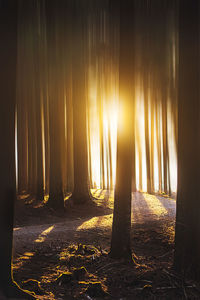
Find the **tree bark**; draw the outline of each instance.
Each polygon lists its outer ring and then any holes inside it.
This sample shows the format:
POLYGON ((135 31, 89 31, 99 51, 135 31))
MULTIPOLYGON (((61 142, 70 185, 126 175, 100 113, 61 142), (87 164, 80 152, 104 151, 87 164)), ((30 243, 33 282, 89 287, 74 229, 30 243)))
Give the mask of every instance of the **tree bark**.
POLYGON ((86 21, 84 7, 84 1, 77 2, 76 0, 74 2, 74 20, 73 27, 74 31, 73 38, 72 71, 72 88, 73 110, 73 134, 74 156, 74 189, 72 195, 73 202, 77 204, 84 203, 90 200, 89 184, 88 179, 88 165, 87 142, 87 134, 86 111, 86 82, 85 49, 86 45, 85 34, 85 23, 86 21))
POLYGON ((112 229, 111 246, 110 255, 114 258, 131 258, 131 242, 130 238, 131 222, 131 203, 132 181, 132 170, 134 138, 132 129, 133 123, 133 117, 134 113, 133 109, 134 99, 134 92, 133 88, 134 84, 133 53, 134 48, 133 33, 134 24, 133 21, 133 1, 120 1, 120 50, 119 73, 119 91, 120 107, 118 119, 117 146, 117 160, 116 181, 114 201, 114 208, 112 229))
POLYGON ((47 20, 47 36, 49 60, 49 86, 48 92, 49 100, 49 130, 50 152, 50 162, 49 173, 50 171, 49 196, 48 205, 55 209, 64 209, 64 199, 62 179, 61 143, 62 133, 61 123, 63 120, 63 102, 61 98, 60 92, 62 87, 60 85, 59 79, 61 79, 61 75, 59 72, 58 55, 57 42, 56 40, 58 32, 55 30, 57 29, 56 16, 57 10, 54 1, 49 0, 46 4, 47 20))
POLYGON ((175 245, 174 266, 176 270, 188 277, 200 280, 200 226, 199 220, 200 206, 199 178, 200 172, 200 148, 199 143, 200 137, 199 130, 200 132, 199 116, 200 107, 199 84, 199 69, 200 65, 199 52, 199 0, 190 1, 182 0, 180 3, 179 36, 179 81, 178 112, 178 177, 177 200, 177 208, 175 238, 175 245))
POLYGON ((18 297, 29 299, 34 299, 32 297, 22 291, 14 284, 13 279, 11 263, 12 259, 13 218, 14 204, 16 196, 15 160, 15 126, 16 92, 16 75, 17 53, 17 1, 5 0, 7 1, 0 1, 0 20, 1 24, 0 29, 1 44, 0 51, 0 66, 1 64, 0 75, 1 107, 0 114, 0 137, 1 141, 0 162, 0 188, 1 192, 0 211, 0 234, 1 238, 0 243, 0 289, 4 294, 6 299, 18 297))

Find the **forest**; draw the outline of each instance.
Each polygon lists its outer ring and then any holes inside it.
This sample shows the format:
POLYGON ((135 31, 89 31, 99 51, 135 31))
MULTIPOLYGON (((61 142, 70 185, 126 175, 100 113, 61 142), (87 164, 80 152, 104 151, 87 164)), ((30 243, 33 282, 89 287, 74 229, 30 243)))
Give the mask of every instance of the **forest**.
POLYGON ((200 86, 200 0, 0 0, 0 208, 0 300, 12 299, 83 300, 114 299, 118 300, 147 299, 200 299, 200 86))

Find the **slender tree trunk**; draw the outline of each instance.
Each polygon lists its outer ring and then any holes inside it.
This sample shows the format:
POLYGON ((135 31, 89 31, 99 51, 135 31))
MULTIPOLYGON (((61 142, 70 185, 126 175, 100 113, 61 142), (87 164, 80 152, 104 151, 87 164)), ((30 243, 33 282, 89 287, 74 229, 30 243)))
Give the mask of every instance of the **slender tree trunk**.
MULTIPOLYGON (((34 100, 35 102, 34 91, 34 87, 33 87, 31 82, 29 82, 29 87, 31 91, 31 95, 29 95, 28 104, 28 185, 29 193, 33 195, 37 194, 36 193, 36 188, 37 168, 37 151, 36 132, 36 117, 35 113, 36 113, 35 109, 35 105, 34 100)), ((30 72, 32 73, 34 69, 30 68, 30 72)), ((29 79, 32 80, 34 79, 29 79)))
POLYGON ((38 0, 36 8, 35 22, 33 24, 35 28, 35 37, 34 66, 35 88, 35 93, 36 99, 35 97, 36 109, 36 121, 37 143, 37 172, 36 195, 36 199, 42 201, 43 201, 44 197, 44 183, 43 160, 43 130, 42 126, 43 110, 43 104, 44 100, 43 95, 44 86, 43 88, 44 80, 43 76, 44 72, 43 68, 44 64, 43 62, 41 33, 42 29, 41 26, 41 22, 39 22, 43 16, 44 12, 41 10, 44 10, 44 6, 38 0))
POLYGON ((161 146, 160 129, 159 131, 160 125, 160 113, 159 109, 160 103, 156 103, 156 135, 157 145, 158 161, 158 177, 159 191, 161 194, 162 190, 162 171, 161 154, 161 146))
POLYGON ((41 94, 38 98, 40 101, 41 102, 36 104, 38 104, 36 114, 36 121, 37 139, 37 174, 36 193, 36 198, 41 201, 44 199, 44 195, 43 178, 43 157, 42 138, 42 110, 43 100, 41 96, 41 94))
MULTIPOLYGON (((103 102, 102 95, 100 92, 100 87, 98 82, 97 85, 97 95, 98 99, 97 99, 99 107, 99 127, 100 145, 100 168, 101 182, 102 188, 104 191, 105 187, 105 172, 104 161, 105 157, 104 148, 104 134, 103 117, 103 102)), ((98 77, 100 81, 100 72, 98 72, 98 77)))
POLYGON ((49 58, 49 91, 49 120, 50 154, 50 175, 49 196, 48 205, 56 209, 64 209, 64 199, 62 179, 61 154, 61 148, 60 150, 62 134, 61 127, 61 121, 63 121, 63 117, 62 115, 63 111, 62 100, 59 92, 61 89, 59 79, 61 79, 60 77, 58 61, 57 44, 56 39, 58 32, 56 31, 57 27, 56 18, 56 13, 58 13, 53 1, 49 0, 46 5, 47 17, 47 35, 49 58))
POLYGON ((138 150, 138 165, 139 171, 138 169, 139 173, 139 183, 138 187, 139 191, 142 191, 143 189, 142 174, 142 153, 141 140, 138 126, 136 130, 137 131, 136 135, 138 150))
POLYGON ((167 120, 167 102, 166 97, 167 97, 166 93, 166 89, 165 88, 163 92, 162 107, 162 134, 163 152, 163 173, 164 189, 164 193, 167 194, 168 194, 168 143, 167 120))
POLYGON ((150 147, 150 143, 149 122, 149 114, 151 105, 150 90, 150 60, 150 56, 149 49, 151 45, 150 39, 149 24, 151 21, 150 15, 149 14, 148 7, 145 7, 144 11, 143 20, 144 25, 143 32, 143 48, 142 46, 143 58, 144 62, 142 70, 143 82, 144 104, 144 114, 145 136, 145 140, 146 162, 146 166, 147 193, 151 193, 152 192, 151 187, 152 187, 151 180, 151 168, 150 147))
MULTIPOLYGON (((17 71, 17 151, 18 157, 17 155, 18 161, 17 160, 18 166, 18 192, 19 194, 23 192, 27 189, 27 176, 28 162, 27 139, 28 137, 27 132, 27 110, 26 101, 24 100, 23 85, 23 81, 22 79, 24 75, 24 69, 21 64, 22 62, 22 56, 24 59, 24 50, 22 36, 18 44, 18 48, 17 71)), ((23 37, 21 27, 18 26, 18 31, 21 31, 20 32, 23 37)))
MULTIPOLYGON (((37 146, 37 173, 36 192, 36 198, 41 201, 44 199, 44 195, 43 178, 43 156, 42 137, 42 112, 43 100, 41 83, 36 79, 35 85, 36 93, 36 100, 35 98, 36 106, 36 130, 37 136, 36 134, 37 146)), ((35 74, 36 78, 40 77, 39 70, 35 74)), ((34 63, 37 64, 37 62, 34 63)))
POLYGON ((154 121, 155 113, 154 106, 155 104, 153 98, 151 101, 151 149, 150 156, 151 172, 151 191, 153 194, 154 190, 154 142, 155 136, 154 125, 154 121))
MULTIPOLYGON (((67 107, 67 168, 68 166, 67 173, 67 187, 68 191, 72 192, 73 190, 74 183, 74 179, 73 173, 74 175, 73 164, 73 112, 72 101, 72 97, 71 92, 69 96, 68 94, 67 107)), ((70 91, 71 89, 72 88, 70 84, 70 91)))
POLYGON ((86 47, 85 32, 85 21, 86 23, 84 1, 78 1, 74 0, 74 20, 73 27, 74 31, 73 38, 72 70, 72 87, 73 109, 73 128, 74 162, 74 188, 72 196, 74 203, 84 203, 91 199, 90 198, 88 176, 88 165, 87 142, 86 107, 87 96, 86 95, 86 73, 85 58, 86 60, 85 51, 86 47))
POLYGON ((146 84, 144 84, 144 107, 145 129, 145 141, 146 159, 146 163, 147 181, 147 192, 149 193, 153 192, 151 190, 151 172, 150 155, 150 149, 149 132, 149 107, 148 90, 148 85, 146 84))
MULTIPOLYGON (((90 115, 90 111, 88 111, 88 124, 87 128, 88 136, 88 157, 89 173, 89 189, 93 189, 94 188, 93 185, 93 181, 92 166, 91 149, 91 141, 90 128, 91 124, 90 115)), ((96 186, 96 182, 94 182, 94 186, 96 186)))
POLYGON ((108 132, 108 142, 109 156, 109 160, 110 176, 110 184, 109 189, 112 190, 113 190, 113 176, 112 161, 112 151, 111 136, 111 130, 109 125, 108 132))

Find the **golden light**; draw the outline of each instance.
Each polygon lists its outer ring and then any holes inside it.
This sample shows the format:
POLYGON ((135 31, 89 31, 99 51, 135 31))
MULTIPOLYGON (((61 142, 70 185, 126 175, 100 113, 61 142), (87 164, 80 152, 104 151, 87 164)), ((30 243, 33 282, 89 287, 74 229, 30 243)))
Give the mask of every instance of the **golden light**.
MULTIPOLYGON (((97 94, 94 86, 92 87, 90 97, 91 97, 90 102, 91 106, 89 111, 90 115, 89 119, 90 121, 89 125, 91 161, 92 178, 93 188, 98 189, 102 188, 101 176, 104 176, 105 186, 108 190, 115 185, 116 167, 117 131, 118 123, 118 113, 121 112, 122 107, 119 107, 118 94, 114 91, 112 96, 107 99, 102 99, 103 107, 103 134, 104 166, 104 175, 101 174, 100 147, 100 132, 98 116, 99 113, 97 105, 97 94), (110 184, 110 177, 112 173, 112 184, 110 184), (110 145, 111 151, 109 148, 110 145)), ((147 175, 146 160, 145 137, 145 124, 144 99, 143 90, 137 88, 135 96, 135 147, 136 179, 136 189, 143 192, 147 192, 147 175)), ((152 147, 153 163, 151 167, 153 171, 153 188, 155 192, 159 192, 159 177, 160 175, 163 183, 163 147, 162 142, 163 138, 162 133, 162 114, 161 105, 157 104, 157 121, 156 118, 155 108, 149 107, 149 113, 148 117, 149 121, 149 136, 150 150, 152 147), (158 163, 158 146, 157 142, 160 138, 161 167, 161 173, 159 174, 158 163)), ((168 141, 169 161, 170 179, 171 191, 176 193, 177 180, 176 176, 177 172, 177 165, 175 141, 174 127, 170 105, 167 105, 167 129, 168 141)))
POLYGON ((77 231, 81 230, 85 230, 94 228, 98 227, 99 228, 108 228, 112 226, 112 220, 113 215, 111 214, 109 215, 94 217, 89 220, 82 223, 77 229, 77 231))
POLYGON ((54 229, 54 225, 52 226, 51 226, 45 230, 39 235, 37 239, 34 240, 34 242, 40 243, 44 242, 48 234, 54 229))
POLYGON ((35 254, 35 252, 25 252, 24 254, 19 256, 16 260, 14 264, 13 262, 13 266, 12 264, 14 270, 21 268, 26 261, 31 259, 35 254))
POLYGON ((164 216, 168 214, 168 210, 166 209, 155 195, 151 195, 144 193, 143 195, 146 203, 151 213, 155 215, 159 218, 159 217, 164 216))

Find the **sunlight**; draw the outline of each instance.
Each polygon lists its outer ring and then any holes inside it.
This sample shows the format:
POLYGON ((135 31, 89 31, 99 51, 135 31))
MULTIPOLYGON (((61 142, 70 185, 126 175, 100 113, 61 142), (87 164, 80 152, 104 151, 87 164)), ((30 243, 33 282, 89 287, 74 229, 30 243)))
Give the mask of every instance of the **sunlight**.
POLYGON ((109 97, 109 102, 105 96, 102 100, 102 110, 103 114, 102 125, 103 134, 102 139, 103 149, 100 148, 100 129, 101 123, 97 115, 99 114, 97 102, 97 93, 93 85, 91 89, 89 94, 90 98, 89 121, 88 127, 90 143, 90 152, 91 158, 90 165, 91 163, 92 183, 94 188, 102 188, 103 176, 105 183, 105 187, 112 189, 115 183, 116 163, 116 157, 117 135, 117 120, 118 108, 117 110, 118 97, 114 91, 113 95, 109 97), (103 166, 101 166, 101 155, 103 155, 103 166), (102 172, 104 169, 104 175, 102 172), (103 154, 100 152, 103 151, 103 154))
POLYGON ((35 254, 35 252, 26 252, 22 255, 20 256, 15 260, 17 261, 12 264, 12 268, 15 270, 21 268, 26 261, 32 258, 35 254))
POLYGON ((41 243, 45 241, 48 234, 54 229, 54 225, 52 226, 51 226, 45 230, 40 234, 36 240, 34 240, 34 242, 41 243))
POLYGON ((101 189, 91 189, 92 198, 93 197, 99 199, 104 199, 105 195, 105 191, 104 191, 101 189))
POLYGON ((21 230, 21 227, 16 227, 12 230, 17 231, 21 230))
POLYGON ((79 226, 78 225, 77 231, 81 230, 85 230, 94 228, 98 227, 99 228, 107 228, 112 226, 112 214, 108 215, 101 216, 95 217, 94 217, 87 221, 86 221, 79 226))
POLYGON ((145 193, 143 195, 147 205, 148 205, 149 210, 158 217, 164 216, 168 214, 168 211, 157 198, 155 195, 152 195, 145 193))
POLYGON ((117 96, 114 95, 110 100, 105 107, 104 114, 104 138, 106 142, 107 146, 105 150, 106 156, 104 159, 105 168, 108 168, 106 180, 107 185, 109 188, 109 184, 112 188, 115 184, 116 166, 116 160, 117 138, 117 131, 118 109, 118 101, 117 96), (109 182, 111 179, 112 181, 113 182, 109 182), (111 173, 112 175, 112 180, 111 178, 111 173), (109 147, 110 144, 110 149, 109 147))
MULTIPOLYGON (((102 189, 100 188, 113 189, 115 185, 116 169, 116 163, 118 108, 118 97, 117 93, 113 93, 113 96, 109 98, 109 102, 105 97, 102 101, 103 111, 102 121, 103 123, 103 150, 100 149, 100 124, 97 116, 99 112, 98 110, 96 86, 92 87, 90 96, 91 98, 91 106, 89 111, 90 115, 89 119, 90 123, 89 125, 91 161, 91 174, 93 186, 91 188, 102 189), (101 155, 103 155, 103 167, 101 167, 101 155), (105 186, 103 188, 102 183, 104 179, 105 186)), ((149 139, 150 157, 152 157, 151 168, 152 188, 154 192, 161 192, 164 188, 163 181, 164 177, 163 162, 163 139, 162 116, 162 110, 161 106, 158 102, 156 107, 149 106, 149 112, 148 116, 149 120, 149 139)), ((135 98, 136 101, 135 106, 135 146, 136 180, 136 191, 147 192, 147 176, 146 155, 145 132, 145 120, 144 99, 143 90, 138 86, 136 91, 135 98)), ((168 171, 170 175, 167 180, 172 192, 176 192, 177 180, 177 165, 176 150, 174 130, 174 126, 172 118, 172 113, 169 104, 167 107, 167 132, 169 159, 168 171)))

